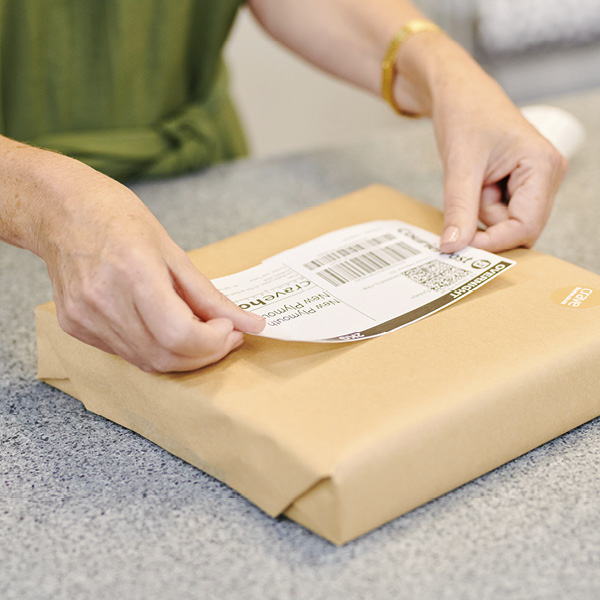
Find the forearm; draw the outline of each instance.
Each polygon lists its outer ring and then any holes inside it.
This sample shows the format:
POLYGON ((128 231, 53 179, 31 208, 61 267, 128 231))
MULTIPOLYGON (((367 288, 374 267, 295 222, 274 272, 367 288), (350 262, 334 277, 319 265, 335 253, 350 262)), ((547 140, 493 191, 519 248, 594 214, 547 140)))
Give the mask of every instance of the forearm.
POLYGON ((77 160, 54 152, 33 147, 0 136, 0 239, 13 245, 27 249, 47 260, 64 251, 65 245, 77 245, 80 238, 84 243, 108 228, 123 234, 135 215, 135 220, 145 220, 158 227, 158 223, 139 199, 123 185, 77 160))
MULTIPOLYGON (((396 58, 392 97, 394 105, 405 113, 432 117, 433 124, 445 174, 444 202, 445 224, 440 247, 446 252, 455 252, 470 243, 495 251, 534 243, 548 217, 553 198, 566 170, 565 159, 528 124, 497 83, 489 77, 464 49, 441 31, 422 31, 404 40, 396 58), (506 182, 510 201, 507 207, 500 182, 506 182), (477 231, 478 219, 488 227, 485 231, 477 231)), ((395 34, 410 21, 423 16, 416 7, 406 0, 248 0, 255 15, 271 35, 320 68, 379 95, 382 82, 382 61, 395 34)))
POLYGON ((0 136, 0 239, 13 245, 27 249, 39 255, 43 252, 44 243, 60 214, 63 209, 62 204, 69 196, 69 190, 75 180, 87 177, 92 178, 101 175, 81 163, 56 153, 29 146, 0 136))
MULTIPOLYGON (((376 94, 380 94, 381 78, 381 63, 389 43, 398 30, 411 19, 425 17, 411 2, 400 0, 288 0, 250 0, 249 4, 254 14, 268 32, 279 41, 323 70, 376 94)), ((435 71, 434 57, 443 55, 447 46, 457 47, 446 35, 426 33, 410 39, 401 50, 399 58, 399 87, 403 76, 410 76, 414 82, 412 88, 422 89, 426 96, 419 102, 428 106, 428 70, 435 71), (428 61, 422 54, 425 45, 431 45, 428 61), (408 53, 409 46, 419 46, 418 50, 408 53)), ((462 51, 461 58, 468 59, 466 52, 462 51)), ((399 89, 399 93, 406 97, 406 91, 399 89)), ((407 102, 415 104, 410 97, 407 102)))
POLYGON ((52 285, 60 325, 68 333, 105 351, 117 354, 143 369, 153 371, 192 370, 218 360, 242 342, 242 331, 260 332, 265 323, 223 297, 196 268, 187 256, 171 239, 150 211, 133 192, 121 184, 74 159, 0 138, 0 238, 14 245, 29 249, 45 260, 52 285))
POLYGON ((297 53, 324 70, 376 93, 380 84, 379 77, 380 65, 388 43, 396 31, 408 20, 423 16, 411 3, 399 0, 295 0, 250 0, 249 5, 255 16, 272 36, 297 53))
POLYGON ((14 245, 35 251, 36 242, 40 228, 41 214, 40 204, 42 195, 41 186, 35 174, 40 160, 39 151, 4 137, 0 137, 0 180, 1 184, 0 199, 0 239, 14 245))

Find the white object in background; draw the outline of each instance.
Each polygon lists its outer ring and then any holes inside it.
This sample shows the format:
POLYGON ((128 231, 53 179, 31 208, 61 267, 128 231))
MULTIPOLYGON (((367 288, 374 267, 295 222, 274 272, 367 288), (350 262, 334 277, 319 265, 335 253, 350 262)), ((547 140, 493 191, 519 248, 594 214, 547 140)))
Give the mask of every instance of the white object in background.
POLYGON ((583 142, 586 136, 585 129, 579 120, 570 113, 560 108, 546 105, 531 105, 520 108, 525 118, 567 158, 570 158, 579 148, 583 142))

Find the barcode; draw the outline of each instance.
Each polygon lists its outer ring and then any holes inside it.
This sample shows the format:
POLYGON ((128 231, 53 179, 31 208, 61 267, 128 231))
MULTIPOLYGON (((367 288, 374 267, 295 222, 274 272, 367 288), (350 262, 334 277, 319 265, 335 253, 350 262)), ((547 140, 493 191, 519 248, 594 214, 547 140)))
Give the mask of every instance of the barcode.
POLYGON ((470 275, 469 271, 457 267, 438 260, 433 260, 426 263, 410 269, 402 273, 407 277, 416 283, 423 285, 433 291, 437 291, 460 282, 470 275))
POLYGON ((387 234, 367 240, 363 244, 359 243, 324 254, 304 265, 309 270, 320 269, 314 273, 335 287, 357 280, 372 274, 416 255, 419 251, 404 242, 398 241, 384 246, 380 245, 396 238, 391 234, 387 234), (378 247, 370 250, 369 247, 378 247))
POLYGON ((380 236, 368 239, 358 243, 331 251, 318 256, 317 258, 305 264, 303 266, 309 270, 314 270, 332 262, 340 260, 357 253, 365 251, 369 248, 375 247, 395 239, 393 234, 385 234, 380 236))

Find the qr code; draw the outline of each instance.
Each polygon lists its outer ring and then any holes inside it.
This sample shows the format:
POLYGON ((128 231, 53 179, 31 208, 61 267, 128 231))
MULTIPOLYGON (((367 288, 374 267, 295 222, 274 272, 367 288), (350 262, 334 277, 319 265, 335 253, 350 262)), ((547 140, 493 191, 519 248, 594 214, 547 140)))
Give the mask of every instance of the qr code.
POLYGON ((433 291, 438 291, 464 280, 470 273, 466 270, 457 267, 443 262, 439 260, 432 260, 428 262, 403 272, 404 275, 414 282, 425 286, 433 291))

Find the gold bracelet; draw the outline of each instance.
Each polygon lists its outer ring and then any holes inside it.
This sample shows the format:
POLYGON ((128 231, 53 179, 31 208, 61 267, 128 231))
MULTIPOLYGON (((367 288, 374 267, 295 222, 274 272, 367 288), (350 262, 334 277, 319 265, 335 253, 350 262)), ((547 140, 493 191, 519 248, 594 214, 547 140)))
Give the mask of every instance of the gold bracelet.
POLYGON ((382 63, 382 71, 381 94, 383 99, 387 101, 396 112, 401 115, 407 117, 418 117, 418 115, 404 111, 395 101, 393 92, 393 88, 396 72, 396 61, 400 50, 405 41, 413 35, 423 32, 442 32, 441 28, 431 21, 424 19, 414 19, 407 22, 397 33, 393 38, 390 43, 382 63))

